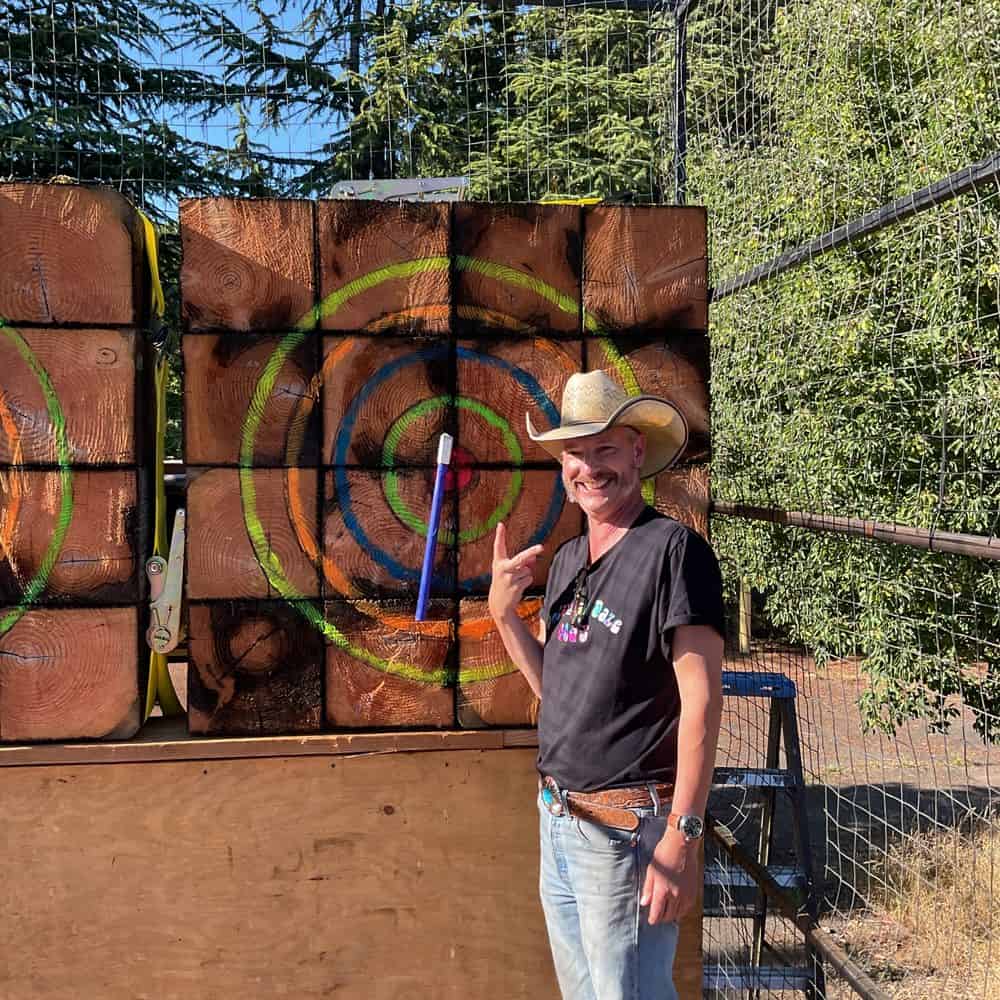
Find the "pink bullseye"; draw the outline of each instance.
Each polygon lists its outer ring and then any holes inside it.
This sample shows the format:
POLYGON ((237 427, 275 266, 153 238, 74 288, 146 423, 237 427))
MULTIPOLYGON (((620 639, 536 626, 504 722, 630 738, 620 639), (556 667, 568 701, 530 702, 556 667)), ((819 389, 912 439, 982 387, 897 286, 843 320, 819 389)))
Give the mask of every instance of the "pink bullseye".
POLYGON ((448 491, 456 491, 460 492, 466 488, 471 481, 473 474, 472 466, 476 463, 474 456, 466 450, 456 445, 452 451, 451 462, 445 474, 444 488, 448 491))

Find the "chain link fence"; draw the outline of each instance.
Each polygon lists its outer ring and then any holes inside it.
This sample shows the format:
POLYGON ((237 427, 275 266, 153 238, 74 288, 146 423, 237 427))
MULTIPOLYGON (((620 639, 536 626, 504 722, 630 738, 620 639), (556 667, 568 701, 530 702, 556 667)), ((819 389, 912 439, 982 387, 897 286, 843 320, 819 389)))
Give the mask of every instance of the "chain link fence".
MULTIPOLYGON (((477 199, 500 201, 593 197, 622 203, 687 201, 708 206, 713 286, 713 541, 724 563, 734 628, 726 669, 783 674, 792 680, 805 792, 801 801, 775 796, 770 866, 805 907, 793 821, 800 810, 809 830, 818 925, 891 996, 1000 997, 995 942, 1000 842, 995 739, 1000 731, 1000 306, 1000 0, 696 0, 680 3, 336 0, 149 0, 15 0, 0 12, 0 177, 35 180, 62 177, 117 186, 162 225, 168 287, 177 268, 176 202, 189 195, 324 197, 345 182, 451 177, 477 199)), ((719 995, 844 994, 847 982, 772 905, 762 918, 759 887, 732 856, 716 846, 709 857, 705 946, 711 988, 719 995)), ((720 766, 761 769, 769 757, 772 698, 729 696, 720 766)), ((759 858, 769 793, 745 784, 718 788, 712 809, 748 855, 759 858)), ((179 442, 177 390, 172 441, 179 442)))

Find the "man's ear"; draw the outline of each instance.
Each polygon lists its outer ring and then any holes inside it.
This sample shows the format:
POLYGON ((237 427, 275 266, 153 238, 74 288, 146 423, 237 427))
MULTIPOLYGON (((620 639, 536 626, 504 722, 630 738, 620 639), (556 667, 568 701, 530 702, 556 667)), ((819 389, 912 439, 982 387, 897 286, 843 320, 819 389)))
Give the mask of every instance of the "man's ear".
POLYGON ((646 446, 646 440, 644 435, 641 431, 636 431, 634 447, 635 468, 641 468, 644 462, 646 446))

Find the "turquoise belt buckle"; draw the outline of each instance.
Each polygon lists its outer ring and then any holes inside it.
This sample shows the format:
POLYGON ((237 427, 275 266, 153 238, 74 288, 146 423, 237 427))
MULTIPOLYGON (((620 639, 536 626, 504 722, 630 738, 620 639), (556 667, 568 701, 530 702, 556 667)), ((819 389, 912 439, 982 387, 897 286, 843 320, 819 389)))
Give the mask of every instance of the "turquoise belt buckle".
POLYGON ((544 784, 541 790, 542 800, 548 810, 554 815, 560 816, 563 811, 563 805, 561 799, 556 795, 548 784, 544 784))

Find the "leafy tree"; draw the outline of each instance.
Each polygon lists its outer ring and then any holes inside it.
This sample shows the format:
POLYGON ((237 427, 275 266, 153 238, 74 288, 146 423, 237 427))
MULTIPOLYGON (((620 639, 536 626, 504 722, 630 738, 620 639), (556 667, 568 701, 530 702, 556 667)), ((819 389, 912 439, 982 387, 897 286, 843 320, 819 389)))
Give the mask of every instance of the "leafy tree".
MULTIPOLYGON (((712 333, 716 495, 763 505, 891 521, 937 529, 996 534, 999 525, 1000 333, 997 304, 1000 250, 1000 199, 987 192, 971 194, 818 258, 790 273, 716 303, 712 333)), ((688 166, 691 188, 710 209, 716 272, 731 276, 991 153, 1000 133, 995 67, 1000 59, 997 0, 943 12, 912 0, 783 4, 754 20, 752 6, 724 1, 700 7, 691 28, 694 130, 688 166), (727 20, 742 44, 737 68, 719 47, 727 20), (728 90, 745 80, 742 97, 728 90)), ((1000 737, 1000 653, 990 638, 1000 625, 1000 587, 995 567, 987 561, 717 519, 715 539, 730 566, 766 594, 770 619, 825 659, 860 655, 870 683, 861 703, 868 723, 890 730, 915 715, 947 723, 958 695, 972 708, 983 736, 1000 737)))
POLYGON ((198 194, 233 189, 231 173, 218 165, 220 150, 186 135, 169 123, 186 108, 193 119, 225 99, 216 83, 199 71, 153 64, 167 40, 164 25, 171 14, 169 0, 138 3, 133 0, 55 0, 48 3, 12 4, 0 26, 0 58, 6 85, 0 97, 0 172, 16 178, 44 179, 61 174, 79 180, 112 184, 159 219, 166 219, 162 195, 173 189, 198 194))

